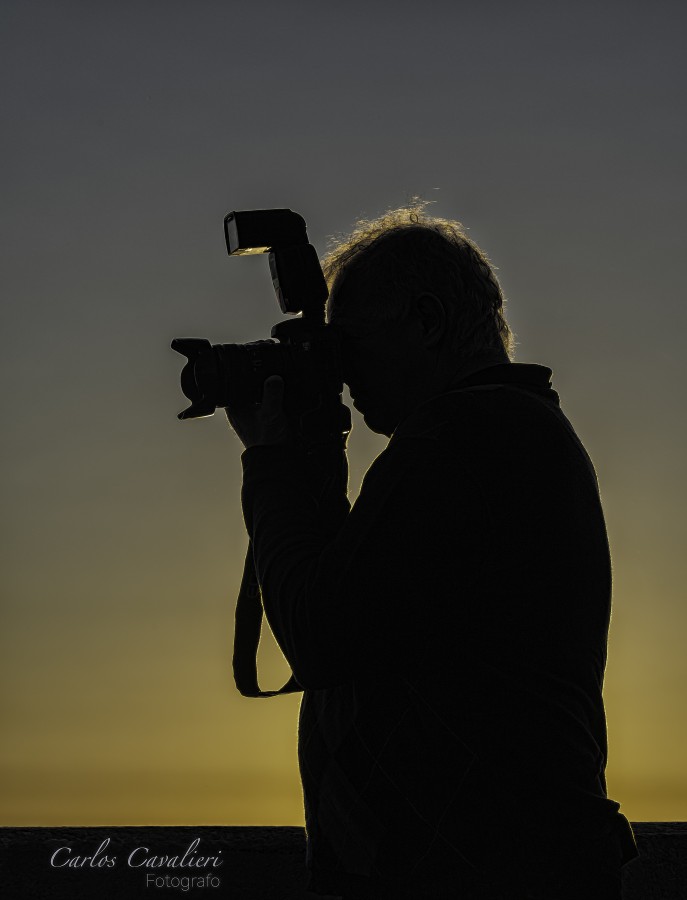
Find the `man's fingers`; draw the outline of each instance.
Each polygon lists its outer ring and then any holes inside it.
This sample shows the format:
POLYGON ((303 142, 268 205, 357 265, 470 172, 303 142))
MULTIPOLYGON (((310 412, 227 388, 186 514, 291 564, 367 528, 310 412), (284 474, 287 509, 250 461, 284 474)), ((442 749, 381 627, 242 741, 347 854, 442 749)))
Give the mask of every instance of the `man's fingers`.
POLYGON ((284 381, 280 376, 270 376, 263 385, 262 402, 245 404, 236 409, 226 407, 225 411, 230 424, 246 448, 263 445, 283 444, 288 440, 288 426, 283 411, 284 381))
POLYGON ((263 389, 263 399, 262 397, 263 410, 267 415, 280 413, 282 409, 284 393, 284 381, 282 377, 277 375, 273 375, 266 379, 263 389))

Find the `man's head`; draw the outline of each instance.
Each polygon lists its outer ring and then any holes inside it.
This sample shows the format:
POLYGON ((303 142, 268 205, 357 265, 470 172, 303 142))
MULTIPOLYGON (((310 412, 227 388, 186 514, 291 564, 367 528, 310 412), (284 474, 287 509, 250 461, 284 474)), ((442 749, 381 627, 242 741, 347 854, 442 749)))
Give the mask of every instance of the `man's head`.
POLYGON ((445 389, 458 377, 500 362, 509 362, 514 339, 503 315, 504 297, 486 255, 466 237, 459 223, 425 216, 423 202, 391 212, 374 221, 361 221, 351 236, 337 245, 322 262, 330 291, 328 322, 339 329, 343 338, 344 375, 356 407, 363 413, 366 422, 373 431, 390 435, 402 419, 421 401, 445 389))

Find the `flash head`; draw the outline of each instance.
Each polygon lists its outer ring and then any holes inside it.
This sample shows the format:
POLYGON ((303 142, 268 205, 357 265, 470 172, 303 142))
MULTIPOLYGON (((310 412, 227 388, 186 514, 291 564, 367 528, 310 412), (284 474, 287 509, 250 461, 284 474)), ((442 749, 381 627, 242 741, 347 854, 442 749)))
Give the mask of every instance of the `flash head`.
POLYGON ((225 239, 229 256, 237 256, 258 254, 309 243, 305 221, 303 217, 289 209, 269 209, 265 210, 232 211, 224 218, 225 239))

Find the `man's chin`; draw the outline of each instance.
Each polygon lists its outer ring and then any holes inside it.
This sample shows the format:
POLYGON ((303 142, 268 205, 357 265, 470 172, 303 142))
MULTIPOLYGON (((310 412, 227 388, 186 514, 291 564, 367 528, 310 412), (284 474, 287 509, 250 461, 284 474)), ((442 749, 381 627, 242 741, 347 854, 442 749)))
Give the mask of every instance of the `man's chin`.
POLYGON ((394 430, 394 426, 385 421, 383 416, 375 415, 374 411, 369 411, 359 410, 363 417, 365 424, 372 432, 390 437, 394 430))
POLYGON ((368 398, 363 395, 362 399, 356 399, 351 397, 352 405, 362 416, 365 424, 368 429, 375 433, 384 435, 390 437, 397 424, 390 421, 390 417, 388 412, 375 407, 374 403, 368 398))

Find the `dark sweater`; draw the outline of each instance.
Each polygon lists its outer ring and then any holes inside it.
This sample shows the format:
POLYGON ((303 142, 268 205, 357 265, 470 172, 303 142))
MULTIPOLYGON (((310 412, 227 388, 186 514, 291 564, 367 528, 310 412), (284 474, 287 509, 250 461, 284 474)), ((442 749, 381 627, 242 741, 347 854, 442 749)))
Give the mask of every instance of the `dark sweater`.
POLYGON ((602 690, 611 597, 610 557, 594 468, 550 387, 549 368, 510 363, 482 370, 417 408, 400 426, 366 475, 357 502, 349 509, 341 449, 323 450, 308 457, 295 446, 257 447, 244 452, 243 505, 268 621, 304 692, 298 731, 312 889, 355 896, 411 895, 433 883, 432 897, 440 897, 442 886, 470 885, 477 897, 481 885, 536 883, 544 870, 556 876, 583 857, 592 868, 614 863, 615 835, 622 836, 624 859, 633 854, 631 830, 604 789, 607 746, 602 690))

